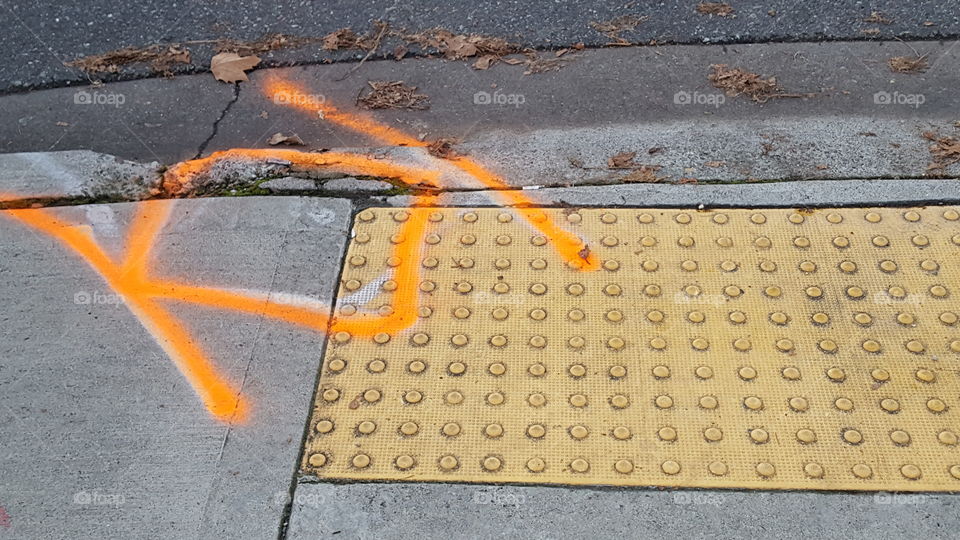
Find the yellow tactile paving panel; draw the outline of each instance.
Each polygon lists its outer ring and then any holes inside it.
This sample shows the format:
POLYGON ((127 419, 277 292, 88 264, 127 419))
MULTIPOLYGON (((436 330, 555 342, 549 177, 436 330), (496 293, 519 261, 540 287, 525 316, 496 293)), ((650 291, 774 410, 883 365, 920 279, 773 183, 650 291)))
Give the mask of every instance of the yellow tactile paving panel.
POLYGON ((391 304, 391 265, 420 264, 419 321, 404 332, 367 338, 330 336, 303 464, 304 471, 331 479, 398 480, 861 490, 960 490, 960 324, 960 214, 955 207, 796 210, 542 209, 583 238, 604 264, 597 272, 570 269, 525 220, 506 209, 370 209, 358 214, 338 297, 339 317, 391 304), (431 214, 425 238, 410 238, 410 256, 388 261, 399 225, 415 211, 431 214))

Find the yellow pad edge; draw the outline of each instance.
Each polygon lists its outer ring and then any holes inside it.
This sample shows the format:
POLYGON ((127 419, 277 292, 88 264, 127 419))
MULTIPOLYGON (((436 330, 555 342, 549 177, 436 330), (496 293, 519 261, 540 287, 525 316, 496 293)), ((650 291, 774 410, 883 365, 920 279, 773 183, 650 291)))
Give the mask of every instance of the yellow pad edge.
POLYGON ((916 208, 760 209, 535 209, 543 217, 580 236, 604 265, 591 273, 569 267, 528 219, 533 211, 488 208, 371 208, 358 213, 337 296, 337 319, 343 321, 406 309, 416 312, 417 322, 402 331, 360 337, 341 330, 329 336, 301 469, 322 479, 826 490, 947 491, 960 490, 960 387, 957 368, 960 361, 960 213, 953 207, 916 208), (397 269, 410 264, 418 266, 416 306, 395 306, 397 269), (398 236, 404 222, 427 217, 422 237, 398 236))

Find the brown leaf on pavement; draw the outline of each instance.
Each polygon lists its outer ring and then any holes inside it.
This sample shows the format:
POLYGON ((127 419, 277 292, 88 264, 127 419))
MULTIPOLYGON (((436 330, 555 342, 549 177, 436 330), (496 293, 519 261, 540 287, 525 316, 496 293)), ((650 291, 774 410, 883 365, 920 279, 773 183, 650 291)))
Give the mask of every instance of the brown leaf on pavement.
POLYGON ((417 93, 417 87, 408 85, 401 81, 368 81, 369 89, 367 93, 357 98, 357 105, 368 109, 393 109, 424 110, 429 108, 429 96, 417 93))
POLYGON ((915 57, 905 56, 901 56, 889 58, 887 63, 892 72, 901 73, 923 73, 930 67, 925 55, 915 57))
POLYGON ((356 48, 359 41, 357 34, 350 28, 343 28, 332 32, 323 37, 322 42, 322 47, 326 50, 338 50, 356 48))
POLYGON ((931 154, 933 161, 928 165, 927 170, 932 171, 945 172, 947 167, 960 162, 960 142, 957 138, 946 136, 941 136, 937 133, 929 131, 922 134, 924 138, 931 142, 928 148, 931 154))
POLYGON ((476 60, 472 67, 478 70, 485 70, 489 68, 497 59, 497 57, 493 55, 484 55, 476 60))
POLYGON ((726 165, 726 161, 707 161, 709 162, 705 162, 705 166, 713 168, 718 168, 722 167, 726 165))
POLYGON ((609 169, 635 169, 641 166, 633 160, 636 156, 637 152, 621 152, 607 159, 607 165, 609 169))
POLYGON ((722 17, 726 17, 733 14, 734 10, 728 3, 718 2, 702 2, 697 5, 695 9, 698 13, 706 15, 716 15, 722 17))
MULTIPOLYGON (((455 34, 451 31, 440 28, 436 28, 416 33, 400 34, 401 39, 408 43, 415 44, 422 48, 435 50, 450 60, 458 60, 466 58, 491 56, 490 65, 503 56, 521 51, 519 46, 501 38, 475 34, 455 34)), ((485 61, 475 63, 476 69, 485 69, 490 66, 485 61)))
POLYGON ((440 138, 430 143, 427 148, 428 152, 434 156, 443 159, 448 159, 458 157, 459 155, 454 148, 453 145, 460 141, 450 138, 440 138))
POLYGON ((230 83, 243 81, 247 81, 248 78, 245 72, 251 69, 260 63, 260 58, 255 56, 241 56, 235 53, 228 52, 226 53, 220 53, 212 57, 210 68, 215 78, 220 81, 230 83))
POLYGON ((305 145, 304 141, 296 134, 289 135, 285 135, 279 132, 277 132, 268 139, 267 143, 270 145, 288 145, 301 146, 305 145))
POLYGON ((785 98, 814 97, 816 93, 785 93, 778 83, 775 77, 763 78, 759 75, 740 68, 731 68, 725 64, 715 64, 710 66, 713 72, 707 75, 714 87, 724 90, 728 98, 743 95, 758 103, 763 103, 773 98, 785 98))

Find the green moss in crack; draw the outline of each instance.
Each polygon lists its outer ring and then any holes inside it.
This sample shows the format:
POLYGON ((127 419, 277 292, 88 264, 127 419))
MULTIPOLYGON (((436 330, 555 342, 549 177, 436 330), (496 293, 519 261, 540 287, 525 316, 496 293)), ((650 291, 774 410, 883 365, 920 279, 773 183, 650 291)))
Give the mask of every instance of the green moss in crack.
POLYGON ((280 177, 280 175, 272 175, 263 178, 257 179, 245 186, 232 186, 224 189, 217 195, 227 197, 238 197, 253 196, 270 195, 271 193, 268 189, 262 188, 261 185, 266 182, 280 177))

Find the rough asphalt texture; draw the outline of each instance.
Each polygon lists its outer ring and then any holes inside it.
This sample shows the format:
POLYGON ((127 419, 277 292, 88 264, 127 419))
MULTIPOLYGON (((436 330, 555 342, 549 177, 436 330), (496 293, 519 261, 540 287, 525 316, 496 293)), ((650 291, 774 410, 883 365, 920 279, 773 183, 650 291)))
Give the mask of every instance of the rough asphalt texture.
MULTIPOLYGON (((0 505, 10 522, 0 528, 1 538, 276 538, 283 518, 322 355, 323 335, 268 319, 175 302, 164 303, 181 321, 215 366, 251 406, 250 419, 244 424, 228 426, 211 417, 178 369, 114 293, 87 264, 67 248, 0 212, 0 373, 0 505)), ((338 274, 352 208, 346 200, 289 197, 177 200, 172 217, 157 241, 151 275, 203 285, 305 295, 329 305, 338 274)), ((59 217, 88 225, 111 257, 120 256, 134 205, 123 203, 54 209, 59 217)))
MULTIPOLYGON (((522 66, 497 65, 486 71, 474 71, 467 64, 436 59, 367 62, 347 80, 337 81, 350 67, 344 64, 308 66, 254 72, 235 94, 233 86, 217 82, 208 74, 112 83, 97 89, 60 88, 0 97, 0 151, 90 149, 133 160, 169 163, 233 147, 269 148, 266 142, 276 132, 297 133, 307 144, 303 149, 381 146, 381 142, 271 100, 263 91, 268 74, 289 78, 320 99, 349 113, 365 115, 417 137, 457 139, 458 148, 504 176, 512 185, 556 185, 614 182, 628 172, 606 170, 606 159, 619 152, 636 150, 638 163, 662 167, 657 174, 673 182, 685 177, 705 181, 841 178, 897 178, 925 176, 931 158, 921 134, 929 129, 946 136, 960 137, 960 41, 903 43, 895 42, 845 42, 603 49, 582 52, 560 71, 524 76, 522 66), (811 97, 772 99, 760 105, 744 97, 727 97, 707 81, 711 63, 740 66, 776 79, 788 92, 813 93, 811 97), (358 110, 355 98, 369 80, 405 80, 432 98, 430 110, 358 110), (912 53, 911 46, 927 56, 931 67, 922 74, 894 74, 886 67, 887 58, 912 53), (120 106, 74 102, 84 92, 105 98, 123 96, 120 106)), ((947 171, 953 177, 960 175, 960 163, 947 171)))
MULTIPOLYGON (((735 18, 697 14, 694 0, 637 1, 603 0, 587 3, 577 0, 526 2, 428 0, 410 3, 380 0, 359 3, 345 0, 261 2, 248 0, 227 3, 180 0, 164 3, 150 2, 120 3, 97 0, 81 3, 66 3, 55 0, 40 0, 33 2, 0 2, 0 11, 9 22, 0 37, 0 93, 36 88, 88 83, 88 77, 80 71, 63 66, 63 62, 124 47, 223 38, 251 40, 273 33, 318 37, 345 26, 364 32, 376 18, 409 30, 443 27, 458 33, 479 33, 503 37, 532 48, 559 48, 581 42, 588 46, 602 46, 611 40, 588 25, 592 21, 607 21, 623 15, 650 16, 649 20, 620 36, 634 43, 732 43, 809 40, 912 39, 940 39, 960 36, 960 0, 879 0, 867 3, 857 0, 819 0, 804 2, 789 0, 734 0, 735 18), (880 11, 889 23, 865 22, 872 11, 880 11)), ((315 44, 301 49, 265 54, 263 67, 335 60, 356 60, 362 53, 331 55, 315 44)), ((194 63, 181 71, 205 70, 213 51, 210 43, 191 45, 194 63)), ((145 69, 125 70, 120 77, 149 76, 145 69)))

